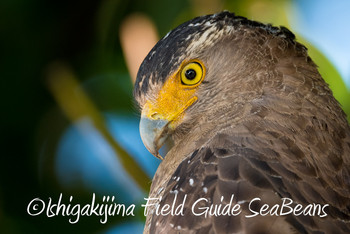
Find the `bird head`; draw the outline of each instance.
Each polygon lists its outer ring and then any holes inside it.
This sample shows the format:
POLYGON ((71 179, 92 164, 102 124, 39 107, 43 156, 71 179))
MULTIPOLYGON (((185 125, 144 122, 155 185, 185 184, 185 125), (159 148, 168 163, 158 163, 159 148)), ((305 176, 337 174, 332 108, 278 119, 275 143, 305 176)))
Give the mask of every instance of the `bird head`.
MULTIPOLYGON (((146 57, 140 67, 137 77, 134 90, 134 96, 141 109, 140 134, 145 147, 155 156, 161 158, 158 152, 169 136, 175 136, 174 132, 191 131, 191 127, 217 111, 226 112, 224 107, 228 104, 245 102, 242 92, 249 93, 252 82, 259 82, 250 74, 263 65, 259 58, 258 48, 262 38, 257 36, 256 28, 260 28, 264 34, 267 28, 270 33, 277 33, 281 31, 277 28, 250 21, 243 17, 238 17, 228 11, 217 14, 198 17, 183 24, 171 31, 156 44, 146 57)), ((211 121, 217 121, 214 117, 211 121)))

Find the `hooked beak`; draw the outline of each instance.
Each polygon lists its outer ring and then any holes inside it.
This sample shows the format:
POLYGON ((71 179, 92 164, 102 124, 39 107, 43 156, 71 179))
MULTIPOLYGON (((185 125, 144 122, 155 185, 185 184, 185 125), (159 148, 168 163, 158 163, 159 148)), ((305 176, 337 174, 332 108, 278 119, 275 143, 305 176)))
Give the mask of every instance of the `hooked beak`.
POLYGON ((166 120, 162 119, 151 119, 143 115, 142 115, 140 123, 140 132, 141 138, 145 146, 148 150, 151 153, 156 157, 162 160, 163 158, 158 152, 167 139, 169 135, 169 128, 168 126, 170 122, 166 120))

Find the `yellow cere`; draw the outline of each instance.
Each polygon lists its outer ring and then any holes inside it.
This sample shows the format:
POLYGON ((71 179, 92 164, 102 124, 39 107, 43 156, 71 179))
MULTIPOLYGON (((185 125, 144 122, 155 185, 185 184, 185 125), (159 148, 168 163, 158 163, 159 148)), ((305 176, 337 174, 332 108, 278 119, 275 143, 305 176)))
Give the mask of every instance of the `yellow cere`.
POLYGON ((154 120, 161 119, 171 122, 170 127, 175 127, 176 123, 181 120, 184 115, 184 111, 190 106, 197 100, 195 93, 199 85, 203 81, 205 74, 205 68, 203 64, 198 60, 191 60, 191 61, 183 63, 180 67, 165 83, 159 93, 155 101, 151 100, 147 101, 143 108, 142 114, 149 118, 154 120), (189 69, 193 69, 195 72, 195 76, 190 76, 191 79, 184 78, 185 72, 189 69))

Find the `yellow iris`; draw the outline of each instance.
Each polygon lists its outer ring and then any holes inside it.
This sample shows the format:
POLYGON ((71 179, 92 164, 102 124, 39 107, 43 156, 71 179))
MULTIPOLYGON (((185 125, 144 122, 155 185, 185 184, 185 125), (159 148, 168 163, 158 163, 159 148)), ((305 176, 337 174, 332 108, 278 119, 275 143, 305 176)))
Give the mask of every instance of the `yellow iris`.
POLYGON ((196 60, 187 64, 183 67, 180 76, 181 74, 181 80, 182 84, 191 86, 199 84, 202 80, 204 76, 203 66, 202 65, 199 61, 196 60))

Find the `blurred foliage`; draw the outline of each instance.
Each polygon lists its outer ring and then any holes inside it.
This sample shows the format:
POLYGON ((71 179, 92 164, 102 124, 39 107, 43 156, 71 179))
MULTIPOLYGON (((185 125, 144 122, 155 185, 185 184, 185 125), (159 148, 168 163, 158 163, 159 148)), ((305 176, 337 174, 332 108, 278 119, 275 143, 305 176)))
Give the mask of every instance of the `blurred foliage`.
MULTIPOLYGON (((85 1, 2 0, 0 4, 0 27, 1 33, 0 44, 1 58, 0 62, 1 90, 1 140, 3 149, 0 160, 0 231, 8 233, 78 233, 105 232, 117 224, 127 221, 141 221, 145 218, 141 214, 134 218, 113 217, 106 225, 100 224, 97 217, 84 217, 75 225, 69 224, 66 217, 61 216, 50 218, 44 216, 32 217, 26 213, 26 207, 33 198, 38 197, 45 199, 49 197, 57 198, 60 192, 73 195, 78 203, 84 204, 91 202, 91 192, 82 184, 71 190, 61 186, 55 174, 54 168, 57 145, 62 134, 71 124, 57 104, 46 86, 47 70, 50 65, 57 60, 62 61, 69 65, 77 76, 82 88, 100 112, 127 112, 133 115, 137 115, 132 99, 132 85, 128 75, 120 45, 118 31, 121 21, 130 13, 141 12, 149 16, 154 22, 161 36, 165 35, 171 28, 197 15, 212 13, 226 9, 256 20, 272 22, 276 25, 288 25, 286 14, 291 1, 256 0, 218 1, 181 0, 177 1, 163 0, 154 0, 144 1, 140 0, 124 1, 119 0, 85 1)), ((319 52, 309 45, 311 56, 320 67, 320 71, 331 87, 346 112, 350 115, 349 93, 331 63, 319 52)))

